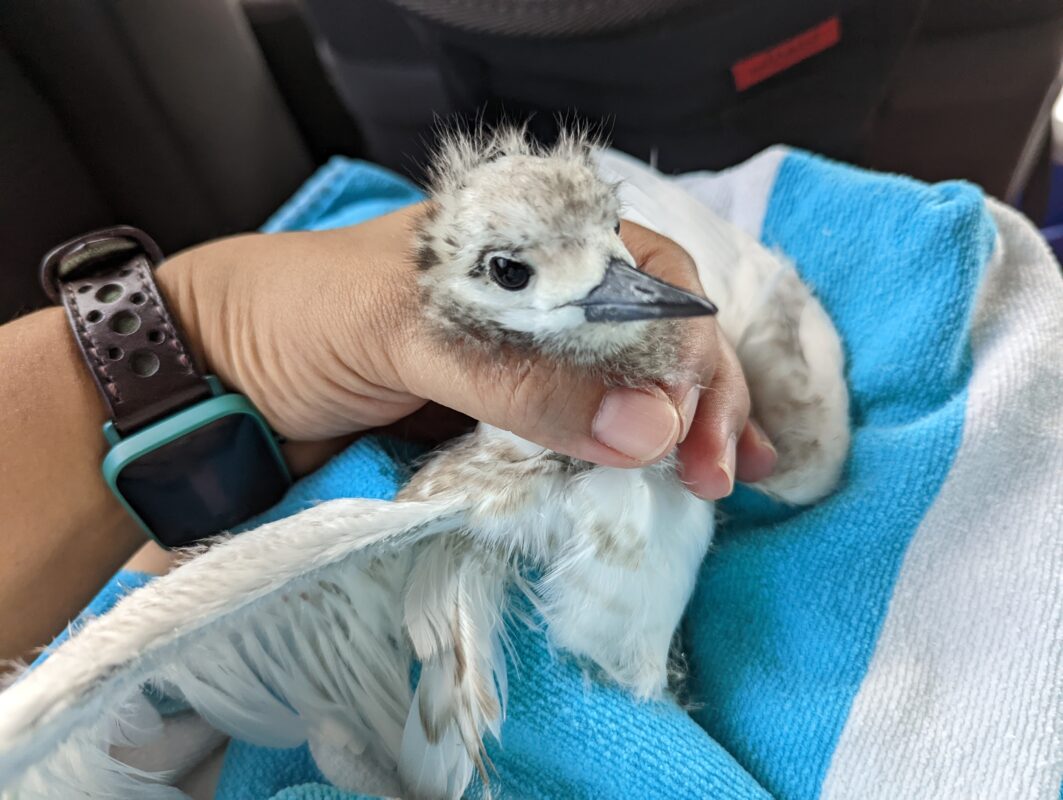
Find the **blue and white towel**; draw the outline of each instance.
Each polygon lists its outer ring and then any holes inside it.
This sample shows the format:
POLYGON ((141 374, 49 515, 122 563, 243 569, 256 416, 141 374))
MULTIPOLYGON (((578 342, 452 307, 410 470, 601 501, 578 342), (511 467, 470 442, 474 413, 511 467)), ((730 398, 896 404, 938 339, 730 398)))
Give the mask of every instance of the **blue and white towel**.
MULTIPOLYGON (((614 687, 587 684, 577 668, 554 657, 540 632, 514 628, 517 653, 502 744, 490 747, 497 796, 515 798, 810 798, 1059 799, 1063 774, 1063 279, 1046 246, 1026 220, 964 183, 927 184, 859 170, 778 147, 729 172, 666 179, 624 156, 608 154, 603 167, 627 179, 624 196, 633 217, 657 204, 686 209, 659 228, 692 250, 705 244, 695 214, 702 203, 790 257, 833 317, 847 348, 854 434, 851 458, 840 491, 812 509, 787 508, 740 488, 722 507, 724 517, 684 623, 695 709, 688 713, 672 703, 638 704, 614 687)), ((349 224, 418 199, 417 189, 374 166, 334 159, 265 226, 267 231, 349 224)), ((337 800, 352 796, 327 785, 305 750, 272 751, 233 742, 227 754, 217 795, 220 799, 337 800)), ((398 488, 402 471, 380 442, 361 441, 295 489, 273 515, 291 513, 314 501, 353 495, 388 497, 398 488)))

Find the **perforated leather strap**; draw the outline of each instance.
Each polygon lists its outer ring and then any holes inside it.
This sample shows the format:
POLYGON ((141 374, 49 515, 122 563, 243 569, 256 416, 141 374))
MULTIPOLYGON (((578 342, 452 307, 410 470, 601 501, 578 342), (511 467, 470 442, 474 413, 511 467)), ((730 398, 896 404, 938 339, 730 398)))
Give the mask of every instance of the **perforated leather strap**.
POLYGON ((51 299, 64 305, 71 328, 119 433, 126 435, 193 403, 211 396, 210 386, 196 368, 177 325, 169 313, 155 283, 152 270, 162 257, 158 247, 145 233, 126 225, 89 233, 58 246, 46 255, 41 265, 41 283, 51 299))

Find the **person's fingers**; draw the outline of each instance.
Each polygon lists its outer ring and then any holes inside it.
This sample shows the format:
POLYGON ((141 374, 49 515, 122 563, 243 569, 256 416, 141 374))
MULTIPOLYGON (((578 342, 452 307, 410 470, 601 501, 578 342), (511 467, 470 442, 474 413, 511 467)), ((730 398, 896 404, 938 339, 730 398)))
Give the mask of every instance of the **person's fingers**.
POLYGON ((441 347, 410 386, 412 391, 491 425, 514 432, 518 436, 567 455, 608 466, 631 467, 654 462, 671 450, 679 439, 682 425, 675 402, 661 389, 607 388, 598 377, 539 358, 531 358, 515 353, 484 352, 474 347, 450 345, 441 347))
POLYGON ((682 478, 692 491, 703 498, 715 500, 729 495, 733 489, 736 473, 739 437, 746 426, 750 405, 749 393, 738 359, 730 345, 721 337, 719 341, 720 358, 709 385, 701 391, 700 399, 690 431, 679 448, 682 478))
MULTIPOLYGON (((699 296, 705 297, 694 261, 685 250, 673 241, 633 222, 623 221, 621 230, 623 241, 641 269, 673 285, 699 296)), ((693 385, 699 381, 705 383, 711 379, 717 358, 719 329, 714 317, 704 316, 685 319, 679 323, 682 341, 679 353, 680 363, 676 365, 679 372, 689 374, 690 378, 675 387, 675 396, 682 400, 693 385)), ((692 417, 684 417, 687 428, 692 417)), ((696 394, 687 399, 696 401, 696 394)))
MULTIPOLYGON (((718 325, 713 317, 697 317, 684 320, 678 324, 682 338, 678 353, 679 361, 676 365, 676 374, 682 376, 674 385, 664 387, 678 409, 681 421, 680 442, 685 438, 693 421, 700 394, 699 383, 711 379, 718 355, 718 325)), ((621 234, 625 245, 641 269, 673 285, 700 296, 704 296, 694 261, 685 250, 673 241, 633 222, 622 221, 621 234)))
POLYGON ((737 451, 736 479, 742 482, 751 483, 766 479, 774 473, 778 459, 778 455, 771 441, 754 419, 750 418, 738 440, 737 451))
MULTIPOLYGON (((659 277, 694 293, 703 294, 693 261, 683 252, 683 259, 670 250, 668 245, 675 245, 670 240, 650 234, 647 230, 633 223, 625 223, 625 241, 638 262, 655 266, 659 277)), ((754 420, 749 419, 737 437, 733 478, 745 482, 755 482, 773 475, 777 460, 777 454, 768 437, 754 420)), ((722 345, 717 345, 718 327, 713 319, 702 318, 690 321, 684 330, 691 340, 696 339, 713 352, 722 345)), ((685 426, 679 442, 684 442, 698 406, 702 401, 702 389, 696 385, 691 387, 679 406, 685 426)), ((688 346, 683 350, 693 358, 688 364, 702 379, 705 384, 713 386, 715 359, 707 364, 702 351, 688 346)), ((732 369, 723 376, 736 393, 745 388, 745 380, 732 349, 724 342, 732 369)), ((703 473, 709 458, 718 458, 721 453, 696 454, 691 456, 703 473)), ((737 397, 732 391, 731 395, 742 401, 731 410, 743 408, 748 415, 748 392, 745 399, 737 397)), ((726 414, 726 408, 719 407, 706 413, 726 414)), ((684 448, 684 459, 691 453, 684 448)), ((725 448, 729 435, 723 439, 725 448)))

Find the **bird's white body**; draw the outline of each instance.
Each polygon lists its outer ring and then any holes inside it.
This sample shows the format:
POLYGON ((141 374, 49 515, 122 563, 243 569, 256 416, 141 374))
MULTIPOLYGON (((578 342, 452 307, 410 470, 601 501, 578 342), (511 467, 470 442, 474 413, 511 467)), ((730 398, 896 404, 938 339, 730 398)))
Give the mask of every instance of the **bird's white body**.
MULTIPOLYGON (((515 553, 521 564, 532 566, 539 575, 531 588, 553 642, 561 649, 600 668, 605 675, 644 698, 659 696, 666 689, 669 646, 694 584, 694 578, 714 534, 713 504, 690 493, 678 479, 674 458, 643 469, 621 469, 575 463, 504 430, 481 424, 465 444, 483 454, 482 461, 460 452, 462 478, 483 497, 470 515, 474 536, 487 544, 496 543, 504 554, 515 553), (529 480, 514 479, 513 472, 534 477, 529 480), (468 466, 483 463, 483 472, 468 466)), ((419 500, 436 490, 439 472, 453 478, 445 453, 404 491, 419 500)))
POLYGON ((660 697, 667 687, 670 650, 675 631, 694 587, 695 577, 714 534, 713 504, 691 494, 677 478, 673 462, 634 471, 598 467, 567 481, 561 489, 566 509, 558 527, 560 532, 549 555, 552 570, 542 589, 549 634, 558 647, 597 666, 610 679, 642 698, 660 697))
MULTIPOLYGON (((620 470, 575 461, 483 424, 474 433, 438 451, 392 502, 337 500, 217 544, 136 593, 79 633, 0 697, 0 787, 20 797, 174 797, 174 789, 146 780, 128 746, 150 738, 161 722, 140 694, 145 681, 182 696, 214 727, 258 744, 293 746, 308 740, 318 765, 335 784, 362 793, 438 800, 460 797, 476 768, 487 778, 481 737, 502 734, 506 694, 505 619, 514 590, 531 596, 556 648, 578 659, 594 677, 615 682, 643 699, 666 693, 672 640, 714 532, 713 506, 685 490, 672 457, 646 469, 620 470), (411 692, 408 672, 414 659, 421 663, 419 683, 411 692), (123 765, 111 757, 122 744, 123 765)), ((538 155, 511 137, 481 145, 452 143, 436 193, 437 208, 421 236, 426 303, 444 331, 519 347, 579 364, 629 370, 622 378, 635 385, 670 380, 677 370, 667 328, 646 323, 588 324, 579 305, 627 252, 613 230, 620 202, 576 143, 538 155), (494 287, 496 258, 527 261, 536 271, 522 286, 494 287), (518 199, 499 190, 522 186, 518 199)), ((623 193, 627 213, 673 237, 690 252, 747 374, 755 412, 779 451, 779 471, 759 488, 789 502, 808 503, 832 490, 848 449, 848 406, 840 342, 826 314, 790 265, 684 196, 671 197, 660 207, 623 193)))

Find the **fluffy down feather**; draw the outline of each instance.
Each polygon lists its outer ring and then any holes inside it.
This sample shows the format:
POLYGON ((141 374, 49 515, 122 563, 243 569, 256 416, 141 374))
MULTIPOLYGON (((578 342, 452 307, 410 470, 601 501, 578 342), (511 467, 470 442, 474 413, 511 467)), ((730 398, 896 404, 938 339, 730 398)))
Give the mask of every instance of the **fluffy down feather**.
POLYGON ((406 798, 459 798, 469 780, 473 767, 488 781, 482 737, 487 730, 499 739, 504 711, 505 661, 500 643, 505 596, 510 570, 508 563, 488 550, 473 546, 468 539, 440 538, 420 544, 405 602, 407 631, 421 665, 420 679, 405 727, 398 768, 406 798))

